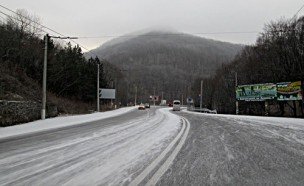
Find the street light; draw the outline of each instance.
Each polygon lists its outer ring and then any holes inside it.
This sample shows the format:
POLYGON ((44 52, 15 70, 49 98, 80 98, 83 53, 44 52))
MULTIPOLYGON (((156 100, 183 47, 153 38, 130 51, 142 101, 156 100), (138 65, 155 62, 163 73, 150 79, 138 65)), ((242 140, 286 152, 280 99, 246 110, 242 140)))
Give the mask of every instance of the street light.
POLYGON ((203 80, 201 80, 200 93, 200 111, 202 111, 202 101, 203 87, 203 80))
POLYGON ((50 38, 65 39, 79 39, 76 37, 65 37, 55 36, 51 36, 47 34, 44 37, 45 45, 44 52, 44 56, 43 73, 43 81, 42 90, 43 88, 42 102, 41 119, 44 120, 46 116, 46 89, 47 71, 47 61, 48 47, 48 43, 50 38))
POLYGON ((97 64, 97 112, 100 112, 100 85, 99 81, 100 71, 100 62, 98 59, 97 64))

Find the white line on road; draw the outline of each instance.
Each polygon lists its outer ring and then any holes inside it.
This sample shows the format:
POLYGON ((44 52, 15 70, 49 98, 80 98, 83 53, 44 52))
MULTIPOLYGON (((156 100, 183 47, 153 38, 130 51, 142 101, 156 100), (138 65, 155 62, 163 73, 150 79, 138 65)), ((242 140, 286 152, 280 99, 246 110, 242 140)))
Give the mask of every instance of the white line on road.
POLYGON ((153 176, 149 181, 147 184, 148 185, 156 185, 156 184, 164 173, 166 172, 171 165, 173 161, 181 149, 183 145, 184 144, 189 132, 190 126, 190 122, 186 119, 182 117, 184 125, 188 125, 187 126, 186 130, 182 138, 172 153, 167 159, 164 163, 153 176))
POLYGON ((174 139, 167 147, 150 165, 144 169, 144 171, 133 180, 130 184, 132 186, 136 186, 140 184, 156 167, 164 158, 171 150, 178 141, 180 138, 181 140, 180 141, 172 153, 165 162, 158 170, 149 181, 147 185, 155 185, 159 179, 163 174, 169 167, 183 145, 188 134, 190 126, 190 123, 184 118, 182 118, 183 125, 181 130, 178 134, 174 139))

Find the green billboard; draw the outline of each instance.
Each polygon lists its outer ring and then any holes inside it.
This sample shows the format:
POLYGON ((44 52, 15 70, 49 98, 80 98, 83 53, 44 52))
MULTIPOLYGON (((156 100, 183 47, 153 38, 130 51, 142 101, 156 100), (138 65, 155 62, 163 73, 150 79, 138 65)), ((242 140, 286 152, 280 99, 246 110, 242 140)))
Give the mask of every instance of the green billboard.
POLYGON ((275 99, 273 98, 277 97, 277 91, 276 84, 270 83, 266 84, 260 84, 246 85, 238 86, 236 89, 236 98, 237 100, 254 101, 261 101, 269 99, 275 99))
POLYGON ((296 100, 302 100, 303 97, 301 87, 301 81, 298 81, 294 82, 287 82, 277 83, 277 100, 281 101, 296 100))

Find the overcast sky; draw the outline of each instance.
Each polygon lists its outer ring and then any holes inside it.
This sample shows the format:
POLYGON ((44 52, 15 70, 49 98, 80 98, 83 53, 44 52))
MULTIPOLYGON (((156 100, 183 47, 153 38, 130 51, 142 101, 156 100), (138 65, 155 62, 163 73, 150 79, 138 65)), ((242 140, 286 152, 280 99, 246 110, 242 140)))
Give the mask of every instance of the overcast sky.
MULTIPOLYGON (((61 33, 71 36, 117 36, 148 29, 164 28, 192 34, 197 33, 232 32, 262 31, 265 23, 282 18, 291 18, 303 4, 304 0, 54 0, 50 1, 42 0, 1 0, 0 4, 14 10, 19 9, 26 9, 29 13, 34 14, 40 17, 43 24, 61 33)), ((253 44, 257 36, 254 32, 245 34, 206 34, 200 36, 229 42, 247 44, 253 44)), ((84 39, 79 39, 78 42, 90 49, 95 48, 111 38, 112 37, 102 37, 104 38, 84 39)), ((304 15, 304 9, 299 14, 304 15)), ((0 11, 4 11, 1 7, 0 11)))

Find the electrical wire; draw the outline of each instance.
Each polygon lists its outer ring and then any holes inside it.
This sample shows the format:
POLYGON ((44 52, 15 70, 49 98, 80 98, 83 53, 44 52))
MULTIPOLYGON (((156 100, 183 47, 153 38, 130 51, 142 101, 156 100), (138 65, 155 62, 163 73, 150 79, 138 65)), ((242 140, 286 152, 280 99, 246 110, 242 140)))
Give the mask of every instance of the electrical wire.
POLYGON ((3 21, 6 21, 6 17, 5 19, 1 14, 0 17, 3 21))
MULTIPOLYGON (((6 16, 11 19, 13 19, 17 21, 22 22, 21 20, 17 18, 12 16, 5 13, 0 10, 0 13, 6 16)), ((37 29, 45 33, 48 33, 44 30, 43 29, 31 24, 31 26, 32 26, 36 29, 37 29)))
POLYGON ((171 36, 188 35, 213 35, 230 34, 256 34, 260 32, 256 31, 247 31, 241 32, 242 31, 238 32, 214 32, 196 33, 171 33, 153 34, 142 34, 144 35, 136 34, 120 35, 110 35, 92 36, 80 36, 76 38, 84 39, 88 39, 105 38, 114 38, 119 37, 123 38, 134 37, 140 36, 145 37, 149 37, 166 36, 171 36))
MULTIPOLYGON (((213 35, 232 34, 257 34, 260 32, 256 31, 229 31, 225 32, 213 32, 193 33, 172 33, 152 34, 145 34, 141 35, 137 34, 122 35, 111 35, 91 36, 80 36, 76 38, 81 39, 88 39, 107 38, 116 38, 118 37, 123 38, 138 37, 136 36, 147 37, 167 36, 170 36, 189 35, 213 35)), ((31 19, 20 14, 0 4, 0 7, 15 14, 28 20, 50 31, 63 37, 68 37, 63 34, 62 34, 57 31, 39 23, 39 22, 32 20, 31 19)), ((73 40, 68 38, 69 41, 72 42, 77 45, 94 55, 97 56, 97 55, 87 48, 79 43, 73 40)), ((304 3, 299 10, 294 14, 293 19, 295 18, 300 11, 304 8, 304 3)), ((15 19, 14 17, 8 15, 1 11, 0 12, 1 13, 15 19)), ((38 29, 44 32, 44 33, 48 33, 44 30, 36 27, 38 29)))
MULTIPOLYGON (((125 35, 121 36, 117 35, 113 35, 95 36, 81 36, 76 38, 83 39, 87 39, 106 38, 114 38, 119 37, 124 38, 140 36, 149 37, 164 36, 174 35, 178 36, 179 35, 189 35, 189 34, 183 33, 166 33, 162 34, 155 34, 137 35, 125 35)), ((235 32, 214 32, 196 33, 189 33, 193 35, 211 35, 230 34, 256 34, 260 32, 256 31, 253 31, 237 32, 233 31, 235 32)), ((34 23, 46 29, 63 37, 68 37, 64 35, 44 25, 43 25, 36 21, 34 21, 30 19, 29 18, 17 13, 14 11, 0 4, 0 7, 4 8, 4 9, 9 11, 17 15, 29 20, 34 23)), ((87 48, 79 43, 71 39, 68 40, 78 45, 82 48, 86 50, 90 53, 96 56, 98 56, 92 52, 87 48)))
MULTIPOLYGON (((59 32, 44 25, 42 25, 42 24, 27 17, 17 13, 17 12, 14 11, 0 4, 0 8, 1 7, 4 9, 13 13, 30 21, 31 22, 36 24, 50 31, 63 37, 64 37, 68 38, 69 41, 72 42, 77 45, 84 49, 90 53, 96 56, 97 56, 96 54, 91 51, 81 44, 71 39, 70 40, 69 37, 64 35, 64 34, 59 33, 59 32)), ((1 11, 0 12, 1 13, 12 18, 13 18, 13 17, 1 11)), ((42 32, 48 33, 42 29, 40 29, 44 31, 42 32)), ((19 21, 21 20, 16 19, 19 21)))
POLYGON ((299 12, 304 8, 304 3, 300 8, 294 15, 292 18, 292 20, 296 18, 299 12))

